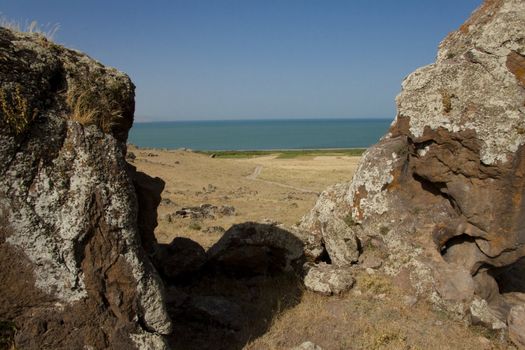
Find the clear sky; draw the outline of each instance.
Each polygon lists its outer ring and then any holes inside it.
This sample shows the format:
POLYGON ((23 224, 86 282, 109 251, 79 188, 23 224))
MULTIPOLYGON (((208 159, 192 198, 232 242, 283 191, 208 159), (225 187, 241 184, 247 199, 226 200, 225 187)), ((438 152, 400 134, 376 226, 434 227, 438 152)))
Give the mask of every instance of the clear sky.
POLYGON ((395 97, 399 92, 402 79, 416 68, 434 61, 438 44, 448 32, 455 30, 481 2, 481 0, 286 0, 94 0, 86 1, 64 0, 0 0, 0 11, 5 17, 22 22, 35 19, 40 23, 59 23, 60 27, 54 41, 83 51, 107 65, 113 66, 129 74, 137 87, 136 120, 256 119, 275 118, 393 118, 395 114, 395 97))

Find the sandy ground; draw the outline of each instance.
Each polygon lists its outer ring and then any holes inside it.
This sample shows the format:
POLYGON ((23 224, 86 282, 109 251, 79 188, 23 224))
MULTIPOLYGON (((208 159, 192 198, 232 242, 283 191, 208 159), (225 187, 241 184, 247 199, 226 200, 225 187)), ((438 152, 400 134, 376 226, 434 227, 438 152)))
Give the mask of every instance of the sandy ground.
MULTIPOLYGON (((176 289, 193 296, 218 296, 241 306, 243 323, 239 330, 233 331, 200 322, 192 322, 188 315, 174 316, 174 331, 171 341, 174 349, 216 349, 235 350, 244 349, 257 350, 290 349, 306 341, 313 341, 325 350, 340 349, 469 349, 477 350, 514 349, 502 334, 479 327, 468 326, 465 321, 453 320, 449 315, 434 309, 424 300, 407 303, 391 278, 378 273, 371 274, 362 271, 355 274, 356 286, 349 292, 341 296, 325 297, 306 291, 299 281, 283 276, 266 276, 249 279, 241 279, 230 276, 219 277, 202 277, 192 284, 176 285, 176 289)), ((166 243, 179 235, 199 242, 206 250, 223 235, 220 231, 208 232, 210 228, 219 226, 225 229, 236 223, 274 221, 290 226, 295 224, 312 208, 320 191, 332 184, 350 180, 360 157, 331 156, 301 157, 289 159, 279 159, 274 156, 237 159, 219 159, 191 152, 138 149, 129 147, 136 157, 133 163, 139 170, 163 179, 166 183, 159 209, 159 224, 155 232, 159 242, 166 243), (203 204, 211 204, 218 207, 226 205, 235 207, 235 215, 216 215, 212 218, 187 219, 174 214, 177 210, 203 204)))
POLYGON ((221 232, 206 232, 209 227, 219 226, 227 230, 233 224, 251 221, 261 222, 266 221, 278 222, 290 226, 296 224, 313 206, 320 192, 331 184, 351 179, 360 157, 332 156, 300 157, 289 159, 279 159, 274 156, 234 159, 211 158, 205 155, 183 151, 167 151, 129 148, 137 157, 133 163, 138 170, 163 179, 166 184, 162 196, 163 200, 159 208, 159 224, 155 232, 159 242, 167 243, 177 236, 189 237, 208 248, 220 238, 221 232), (234 206, 236 215, 215 215, 214 219, 194 219, 171 215, 182 208, 202 205, 209 204, 219 206, 234 206))

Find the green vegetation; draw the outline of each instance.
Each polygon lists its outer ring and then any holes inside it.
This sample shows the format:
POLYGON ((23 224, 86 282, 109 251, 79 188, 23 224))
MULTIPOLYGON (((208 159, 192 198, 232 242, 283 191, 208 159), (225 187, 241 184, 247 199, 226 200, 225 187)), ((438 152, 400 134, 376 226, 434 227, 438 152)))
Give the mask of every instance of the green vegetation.
POLYGON ((251 158, 260 156, 275 155, 279 159, 290 159, 298 157, 328 156, 361 156, 366 149, 362 148, 353 148, 349 149, 316 149, 294 150, 257 150, 235 151, 197 151, 195 152, 208 155, 212 155, 217 158, 251 158))
POLYGON ((38 110, 31 108, 27 100, 21 92, 21 87, 18 83, 13 91, 0 88, 0 109, 3 115, 5 121, 9 126, 12 132, 19 135, 25 132, 38 113, 38 110))

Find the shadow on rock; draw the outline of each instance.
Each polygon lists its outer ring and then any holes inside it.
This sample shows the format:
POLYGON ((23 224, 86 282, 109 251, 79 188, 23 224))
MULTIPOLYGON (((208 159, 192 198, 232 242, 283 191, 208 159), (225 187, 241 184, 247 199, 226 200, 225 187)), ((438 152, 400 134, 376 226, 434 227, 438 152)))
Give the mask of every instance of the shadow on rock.
POLYGON ((165 257, 169 257, 169 249, 180 257, 187 256, 189 260, 197 262, 200 268, 197 272, 190 263, 187 268, 192 271, 191 278, 180 269, 185 263, 174 257, 176 274, 170 274, 168 265, 163 270, 164 277, 170 276, 167 289, 167 302, 174 325, 174 331, 169 338, 171 349, 242 349, 246 344, 265 333, 271 325, 274 318, 281 312, 298 304, 301 298, 303 289, 295 268, 302 265, 303 253, 303 243, 291 233, 276 226, 249 222, 232 226, 223 236, 206 254, 206 262, 202 264, 202 250, 195 247, 196 243, 186 239, 176 239, 166 247, 165 257), (181 279, 174 279, 175 276, 185 276, 181 279))

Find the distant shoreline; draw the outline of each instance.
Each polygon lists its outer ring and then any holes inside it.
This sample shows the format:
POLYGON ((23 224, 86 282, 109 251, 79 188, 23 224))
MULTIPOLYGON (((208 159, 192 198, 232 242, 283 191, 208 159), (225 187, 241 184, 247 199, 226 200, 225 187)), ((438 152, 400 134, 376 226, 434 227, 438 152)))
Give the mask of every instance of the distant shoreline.
POLYGON ((132 144, 128 144, 128 147, 143 150, 149 150, 153 151, 158 150, 171 152, 178 151, 190 151, 195 153, 207 155, 216 158, 244 158, 261 156, 274 155, 282 159, 289 158, 293 158, 301 156, 360 156, 365 152, 367 148, 341 148, 291 149, 277 149, 255 150, 198 150, 186 148, 176 148, 172 149, 166 148, 144 147, 139 147, 132 144))
POLYGON ((231 123, 229 122, 238 123, 242 123, 277 122, 328 122, 347 121, 370 122, 384 121, 388 122, 392 122, 395 118, 294 118, 272 119, 261 119, 217 119, 177 120, 148 120, 150 121, 142 120, 135 120, 132 125, 141 124, 139 125, 148 124, 152 124, 189 123, 231 123))

